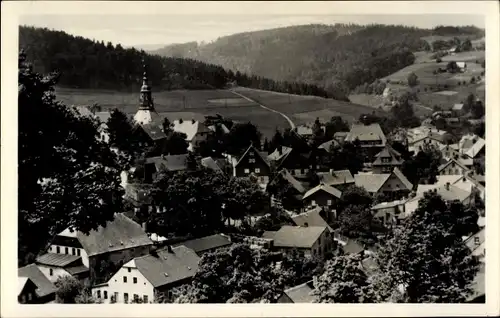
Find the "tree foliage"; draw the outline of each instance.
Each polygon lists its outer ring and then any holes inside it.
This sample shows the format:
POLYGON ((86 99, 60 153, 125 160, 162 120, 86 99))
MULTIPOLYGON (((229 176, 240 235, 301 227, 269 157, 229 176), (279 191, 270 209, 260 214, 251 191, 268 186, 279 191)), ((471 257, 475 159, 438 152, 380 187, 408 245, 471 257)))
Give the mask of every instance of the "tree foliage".
POLYGON ((120 212, 123 191, 120 185, 120 173, 123 162, 100 138, 99 127, 100 123, 97 119, 82 116, 75 110, 56 101, 53 89, 57 79, 53 76, 44 77, 33 71, 26 61, 25 55, 21 53, 19 59, 19 91, 18 95, 19 115, 19 202, 19 259, 21 263, 29 261, 25 256, 39 253, 57 232, 69 226, 86 233, 112 219, 115 212, 120 212))
POLYGON ((413 157, 408 160, 404 161, 402 167, 402 172, 412 184, 416 184, 425 183, 431 184, 437 181, 438 168, 441 164, 442 158, 442 154, 437 148, 430 145, 426 145, 413 157))
POLYGON ((478 269, 478 260, 464 243, 461 236, 462 232, 460 220, 455 216, 456 204, 444 202, 440 197, 435 194, 428 193, 419 203, 418 209, 407 219, 402 227, 396 229, 393 235, 378 251, 377 261, 380 268, 379 272, 373 279, 378 301, 392 301, 416 303, 430 302, 435 303, 451 303, 464 302, 471 291, 470 285, 478 269))
POLYGON ((99 299, 95 299, 90 293, 90 290, 84 286, 82 282, 72 276, 67 275, 63 276, 60 276, 55 283, 56 289, 56 303, 75 304, 93 304, 100 303, 99 299))
POLYGON ((220 303, 233 302, 248 303, 263 300, 270 302, 275 302, 285 288, 310 280, 312 276, 320 271, 318 261, 314 259, 307 259, 295 254, 286 255, 280 252, 271 252, 264 250, 253 250, 246 244, 236 244, 228 248, 203 255, 191 285, 186 288, 182 294, 174 302, 179 303, 220 303))
POLYGON ((238 123, 233 126, 230 131, 225 137, 224 148, 229 154, 236 155, 240 155, 244 153, 251 144, 258 150, 260 150, 260 144, 261 134, 258 129, 254 124, 248 122, 246 123, 238 123))
POLYGON ((326 262, 323 274, 317 278, 312 294, 315 298, 315 302, 320 303, 370 303, 374 302, 371 286, 367 276, 362 268, 361 257, 358 255, 349 255, 345 256, 338 256, 326 262))

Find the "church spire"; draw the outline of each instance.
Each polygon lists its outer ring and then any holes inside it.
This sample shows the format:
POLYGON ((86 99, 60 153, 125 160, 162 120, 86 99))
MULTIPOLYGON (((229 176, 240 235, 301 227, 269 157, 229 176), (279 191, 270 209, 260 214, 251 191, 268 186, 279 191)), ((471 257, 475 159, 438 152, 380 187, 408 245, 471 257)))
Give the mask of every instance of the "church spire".
POLYGON ((143 57, 142 63, 143 62, 144 73, 143 74, 143 80, 141 89, 140 94, 140 105, 139 109, 149 110, 153 110, 154 108, 151 90, 151 88, 148 83, 147 68, 143 57))

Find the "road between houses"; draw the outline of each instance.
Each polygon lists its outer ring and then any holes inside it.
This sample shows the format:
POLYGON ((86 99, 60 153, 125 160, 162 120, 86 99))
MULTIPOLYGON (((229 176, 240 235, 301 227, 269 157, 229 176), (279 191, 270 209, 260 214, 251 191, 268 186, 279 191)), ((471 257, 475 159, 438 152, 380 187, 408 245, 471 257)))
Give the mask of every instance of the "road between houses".
POLYGON ((287 120, 291 127, 291 129, 295 129, 296 126, 295 125, 291 119, 286 115, 280 112, 265 106, 250 98, 234 91, 230 90, 230 92, 247 100, 254 103, 258 104, 260 107, 272 112, 279 114, 287 120))

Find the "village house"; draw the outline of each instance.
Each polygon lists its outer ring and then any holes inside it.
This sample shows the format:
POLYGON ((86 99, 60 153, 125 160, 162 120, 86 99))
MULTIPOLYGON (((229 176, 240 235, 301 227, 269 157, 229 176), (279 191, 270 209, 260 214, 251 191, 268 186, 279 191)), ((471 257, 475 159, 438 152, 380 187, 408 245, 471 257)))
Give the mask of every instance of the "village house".
POLYGON ((216 172, 221 174, 226 175, 228 171, 227 161, 225 159, 209 157, 206 157, 201 159, 201 166, 206 167, 204 168, 210 169, 216 172))
POLYGON ((386 137, 378 123, 373 123, 368 125, 364 124, 353 124, 350 130, 345 139, 345 142, 353 142, 358 140, 362 148, 364 148, 367 153, 367 160, 372 161, 374 156, 382 150, 385 146, 387 142, 386 137))
POLYGON ((334 133, 334 139, 338 141, 340 145, 341 144, 344 143, 344 142, 346 138, 349 133, 350 132, 346 132, 342 131, 343 132, 338 132, 334 133))
POLYGON ((175 132, 183 133, 187 136, 185 140, 189 143, 188 150, 193 151, 195 147, 197 147, 202 141, 206 141, 208 137, 212 132, 205 124, 201 122, 194 119, 190 120, 184 120, 181 118, 173 121, 172 126, 175 132))
POLYGON ((307 191, 302 198, 304 206, 309 207, 314 207, 318 206, 329 210, 333 209, 341 197, 342 193, 341 191, 331 186, 324 184, 320 184, 313 188, 307 191))
POLYGON ((422 190, 414 197, 405 202, 404 212, 407 217, 413 213, 418 207, 419 201, 424 197, 425 193, 430 192, 436 193, 441 196, 443 200, 448 201, 452 201, 457 200, 465 205, 474 204, 474 198, 473 194, 469 191, 464 190, 454 185, 448 183, 437 188, 434 188, 428 191, 424 192, 422 190))
POLYGON ((271 174, 271 170, 270 165, 266 158, 251 144, 243 154, 239 158, 235 157, 228 157, 233 167, 233 177, 248 177, 252 175, 256 176, 258 182, 261 187, 265 189, 265 188, 269 182, 269 177, 271 174))
MULTIPOLYGON (((286 169, 283 169, 277 173, 275 177, 270 183, 279 187, 281 186, 281 183, 277 183, 280 177, 282 182, 283 181, 291 185, 294 197, 297 201, 301 201, 303 196, 306 191, 306 186, 301 182, 292 176, 286 169)), ((281 203, 273 196, 271 196, 271 205, 280 205, 281 203)))
POLYGON ((373 173, 391 173, 396 167, 399 168, 402 166, 403 162, 401 154, 395 150, 389 145, 387 144, 381 152, 376 155, 376 159, 372 164, 372 169, 373 173))
POLYGON ((33 281, 27 277, 23 276, 18 276, 18 292, 17 294, 18 302, 22 304, 31 304, 36 303, 37 299, 37 295, 36 293, 37 287, 33 281))
POLYGON ((483 138, 477 137, 479 138, 472 140, 474 141, 475 140, 474 144, 465 151, 465 155, 473 159, 476 159, 480 157, 484 157, 485 155, 485 141, 483 138))
POLYGON ((366 189, 369 193, 373 195, 380 194, 384 194, 390 196, 406 195, 412 190, 413 186, 399 169, 395 168, 391 173, 380 174, 370 173, 359 173, 354 175, 355 181, 355 185, 362 188, 366 189))
POLYGON ((454 104, 452 108, 452 112, 453 116, 458 117, 463 115, 464 109, 464 104, 462 103, 457 103, 459 104, 454 104))
POLYGON ((68 276, 72 276, 81 281, 84 282, 88 281, 89 275, 89 268, 83 264, 81 256, 67 254, 47 253, 40 256, 36 259, 35 263, 43 274, 53 283, 55 283, 59 277, 68 276))
POLYGON ((413 153, 416 154, 420 151, 426 146, 432 146, 438 149, 444 145, 445 145, 444 140, 444 134, 439 134, 432 132, 431 132, 426 135, 412 141, 408 143, 408 150, 413 153))
POLYGON ((485 200, 485 187, 478 181, 472 177, 468 174, 464 175, 437 175, 437 181, 433 184, 420 184, 418 185, 416 194, 418 195, 426 192, 443 186, 448 183, 470 193, 477 191, 477 192, 482 200, 485 200))
POLYGON ((457 67, 459 68, 460 72, 465 72, 467 68, 467 63, 465 62, 456 62, 457 67))
POLYGON ((331 251, 332 245, 331 236, 327 228, 323 226, 294 226, 284 225, 278 231, 274 232, 272 237, 266 237, 273 239, 273 247, 278 250, 287 251, 295 249, 303 252, 306 257, 313 256, 322 258, 329 252, 331 251))
POLYGON ((318 172, 317 175, 319 177, 320 183, 337 188, 338 190, 343 191, 348 187, 355 184, 355 180, 353 176, 349 170, 336 170, 336 171, 332 169, 328 172, 318 172))
POLYGON ((165 171, 184 171, 188 169, 188 154, 181 154, 177 155, 162 155, 153 157, 149 157, 145 159, 144 168, 144 182, 148 184, 154 182, 160 172, 165 171))
POLYGON ((292 221, 298 226, 323 226, 328 229, 329 233, 333 235, 334 231, 333 230, 328 223, 335 220, 335 211, 326 211, 320 207, 315 207, 315 208, 299 214, 292 216, 292 221))
POLYGON ((126 262, 107 282, 93 286, 92 291, 92 295, 106 303, 124 303, 135 302, 152 303, 158 295, 163 295, 168 299, 172 299, 172 288, 177 287, 190 282, 197 270, 200 258, 194 251, 184 246, 178 246, 173 248, 169 246, 163 250, 153 250, 146 255, 136 257, 126 262))
POLYGON ((371 207, 371 209, 374 219, 378 219, 384 226, 388 226, 396 225, 400 224, 401 220, 405 218, 404 209, 406 200, 404 199, 402 200, 397 200, 390 202, 383 202, 375 205, 371 207))
MULTIPOLYGON (((90 282, 95 283, 102 279, 107 275, 112 274, 114 268, 118 268, 131 259, 149 253, 153 243, 139 224, 136 223, 121 213, 116 213, 113 221, 107 222, 105 227, 100 226, 97 230, 93 230, 87 235, 79 231, 73 231, 67 229, 57 235, 52 242, 47 252, 50 253, 76 256, 80 258, 83 265, 89 269, 90 273, 90 282), (108 264, 107 269, 103 269, 103 263, 108 264)), ((46 276, 51 276, 50 269, 46 276)))
POLYGON ((313 167, 313 161, 311 158, 310 153, 305 154, 303 153, 299 153, 299 151, 288 147, 279 146, 276 150, 267 156, 267 159, 276 170, 286 169, 294 176, 301 177, 305 177, 313 167))
POLYGON ((338 140, 334 139, 331 140, 323 143, 319 146, 318 145, 318 149, 323 150, 327 152, 330 152, 330 150, 332 147, 339 146, 340 144, 340 142, 338 140))
POLYGON ((467 175, 470 170, 468 167, 458 160, 453 158, 452 158, 438 167, 438 174, 441 175, 467 175))
POLYGON ((221 248, 229 247, 232 243, 230 237, 222 234, 216 234, 208 236, 189 240, 178 243, 173 245, 174 248, 178 246, 184 246, 193 251, 200 257, 204 254, 209 253, 221 248))
MULTIPOLYGON (((43 274, 36 264, 29 264, 29 265, 22 267, 18 269, 18 276, 28 278, 36 287, 32 302, 40 304, 53 302, 55 300, 55 296, 56 288, 52 282, 43 274)), ((25 293, 27 302, 29 301, 29 297, 25 293)), ((32 291, 30 288, 28 290, 32 291)))
POLYGON ((313 281, 310 281, 284 290, 283 294, 278 298, 277 303, 313 303, 314 298, 311 294, 314 289, 313 281))
POLYGON ((485 240, 485 228, 482 228, 476 233, 467 238, 465 238, 465 245, 471 250, 472 254, 473 255, 479 258, 480 262, 485 263, 485 251, 486 247, 485 240))

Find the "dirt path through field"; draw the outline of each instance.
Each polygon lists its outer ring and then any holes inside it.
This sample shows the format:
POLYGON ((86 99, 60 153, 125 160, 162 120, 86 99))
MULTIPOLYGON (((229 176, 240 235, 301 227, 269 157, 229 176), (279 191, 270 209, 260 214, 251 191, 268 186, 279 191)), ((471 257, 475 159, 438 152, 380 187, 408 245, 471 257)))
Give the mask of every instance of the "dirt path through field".
POLYGON ((232 93, 245 99, 249 101, 257 104, 261 107, 269 111, 279 114, 287 120, 291 127, 291 129, 295 129, 295 125, 291 119, 286 115, 280 112, 265 106, 252 99, 234 91, 230 90, 232 93))

